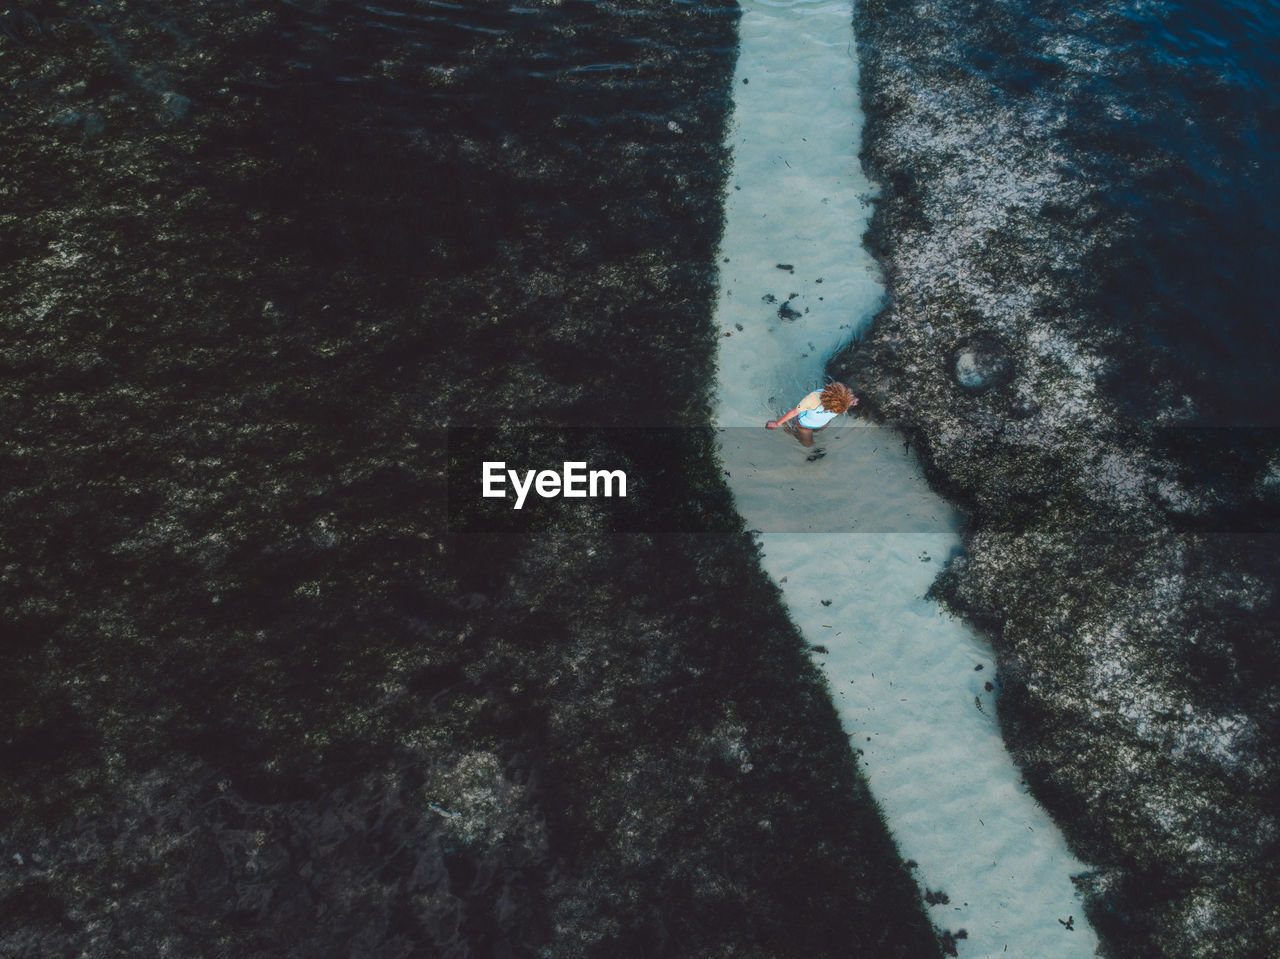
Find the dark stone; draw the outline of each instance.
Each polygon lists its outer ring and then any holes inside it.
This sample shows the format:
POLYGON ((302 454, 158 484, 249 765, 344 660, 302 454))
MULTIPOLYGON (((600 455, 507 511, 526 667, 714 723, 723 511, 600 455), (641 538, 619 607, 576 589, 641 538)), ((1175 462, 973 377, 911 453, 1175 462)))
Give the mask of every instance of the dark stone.
POLYGON ((967 392, 977 394, 1005 385, 1014 377, 1014 365, 1008 349, 997 337, 980 335, 967 340, 952 351, 951 360, 953 374, 958 385, 967 392))
POLYGON ((173 120, 180 120, 186 118, 191 106, 191 100, 187 97, 172 91, 168 91, 161 96, 161 109, 166 118, 173 120))
POLYGON ((956 938, 951 931, 944 931, 940 938, 940 946, 943 956, 958 957, 956 938))

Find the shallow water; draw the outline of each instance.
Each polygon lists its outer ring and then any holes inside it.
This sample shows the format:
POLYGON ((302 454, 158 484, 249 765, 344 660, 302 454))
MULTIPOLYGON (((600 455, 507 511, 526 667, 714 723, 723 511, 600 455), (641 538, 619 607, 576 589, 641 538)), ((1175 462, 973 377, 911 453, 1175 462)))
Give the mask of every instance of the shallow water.
POLYGON ((960 956, 1089 956, 1097 945, 1069 876, 1086 868, 1069 854, 1060 833, 1030 796, 1005 751, 994 715, 994 671, 988 646, 924 595, 935 576, 959 546, 957 514, 926 487, 912 453, 898 435, 843 418, 818 436, 819 459, 782 431, 768 432, 761 427, 823 382, 824 361, 868 323, 884 296, 874 264, 860 244, 873 187, 861 174, 857 157, 860 124, 850 6, 842 3, 750 4, 743 13, 732 138, 734 167, 727 199, 719 301, 721 454, 740 513, 760 535, 764 567, 781 586, 792 617, 815 648, 845 726, 905 858, 916 861, 921 889, 946 894, 930 913, 940 930, 965 930, 960 956))

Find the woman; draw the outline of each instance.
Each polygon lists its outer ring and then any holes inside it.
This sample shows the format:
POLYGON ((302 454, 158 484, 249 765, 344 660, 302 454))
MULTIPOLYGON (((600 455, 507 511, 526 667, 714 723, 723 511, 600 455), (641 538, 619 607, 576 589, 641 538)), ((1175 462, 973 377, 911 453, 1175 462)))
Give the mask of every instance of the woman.
POLYGON ((793 409, 778 419, 769 421, 765 424, 767 429, 772 430, 797 417, 796 435, 799 442, 807 448, 814 445, 814 433, 826 427, 832 419, 858 404, 858 400, 844 383, 832 382, 820 391, 815 390, 809 394, 793 409))

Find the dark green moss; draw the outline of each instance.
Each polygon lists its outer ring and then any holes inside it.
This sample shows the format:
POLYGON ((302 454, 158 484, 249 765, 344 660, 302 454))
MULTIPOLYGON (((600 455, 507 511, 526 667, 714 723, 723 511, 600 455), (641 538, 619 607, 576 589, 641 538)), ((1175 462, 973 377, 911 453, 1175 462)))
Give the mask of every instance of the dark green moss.
POLYGON ((915 891, 860 780, 824 687, 730 510, 704 421, 715 364, 711 312, 736 11, 728 5, 551 3, 535 17, 487 3, 426 15, 420 5, 291 4, 79 5, 49 0, 5 18, 2 188, 16 218, 6 224, 2 367, 13 389, 0 536, 20 554, 1 571, 3 693, 1 810, 8 825, 0 862, 5 954, 110 956, 167 950, 206 956, 492 955, 927 956, 937 951, 915 891), (593 510, 570 511, 540 535, 458 534, 446 521, 446 428, 507 431, 587 425, 690 426, 668 450, 645 443, 643 430, 608 451, 648 464, 727 534, 610 535, 593 510), (605 62, 629 65, 619 76, 568 68, 605 62))

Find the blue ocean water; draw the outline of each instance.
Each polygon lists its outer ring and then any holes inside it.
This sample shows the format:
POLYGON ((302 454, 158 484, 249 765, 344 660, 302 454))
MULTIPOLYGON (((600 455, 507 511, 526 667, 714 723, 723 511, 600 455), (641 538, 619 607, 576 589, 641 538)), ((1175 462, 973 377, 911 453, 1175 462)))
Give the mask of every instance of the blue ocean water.
POLYGON ((1130 5, 1109 41, 1125 70, 1097 72, 1074 106, 1073 144, 1104 186, 1097 197, 1103 217, 1128 221, 1128 240, 1093 263, 1098 313, 1119 328, 1127 328, 1150 355, 1133 354, 1119 368, 1115 387, 1140 411, 1153 378, 1170 380, 1193 399, 1199 421, 1208 425, 1278 425, 1276 370, 1280 360, 1280 314, 1276 280, 1280 270, 1280 94, 1280 5, 1262 0, 1215 2, 1187 1, 1130 5))

